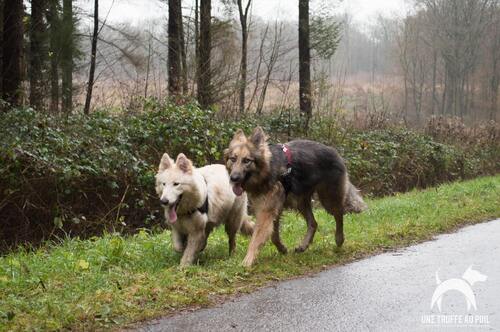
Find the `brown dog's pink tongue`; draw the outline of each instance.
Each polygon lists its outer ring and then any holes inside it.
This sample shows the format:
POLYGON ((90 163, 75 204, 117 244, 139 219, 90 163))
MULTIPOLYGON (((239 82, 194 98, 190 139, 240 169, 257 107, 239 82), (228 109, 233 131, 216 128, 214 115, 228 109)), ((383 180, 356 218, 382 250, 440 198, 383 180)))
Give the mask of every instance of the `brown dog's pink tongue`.
POLYGON ((241 196, 243 193, 243 189, 241 185, 239 184, 234 184, 233 187, 233 191, 236 196, 241 196))
POLYGON ((168 213, 169 217, 169 221, 172 223, 175 223, 177 219, 176 206, 171 206, 168 213))

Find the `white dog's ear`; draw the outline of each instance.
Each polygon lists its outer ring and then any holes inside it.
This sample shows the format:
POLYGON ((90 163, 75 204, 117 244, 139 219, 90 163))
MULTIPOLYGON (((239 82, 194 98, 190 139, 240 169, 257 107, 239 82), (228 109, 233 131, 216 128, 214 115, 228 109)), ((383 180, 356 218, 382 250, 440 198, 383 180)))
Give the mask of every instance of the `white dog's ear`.
POLYGON ((164 153, 161 159, 159 166, 159 172, 161 172, 171 167, 173 162, 173 161, 169 156, 167 153, 164 153))
POLYGON ((250 139, 251 142, 257 147, 258 147, 263 144, 267 141, 267 137, 263 130, 260 126, 257 126, 254 130, 250 139))
POLYGON ((248 140, 247 139, 242 129, 238 129, 235 133, 231 142, 232 143, 244 143, 248 140))
POLYGON ((191 173, 193 168, 192 162, 182 153, 181 153, 177 156, 176 163, 177 167, 185 173, 191 173))

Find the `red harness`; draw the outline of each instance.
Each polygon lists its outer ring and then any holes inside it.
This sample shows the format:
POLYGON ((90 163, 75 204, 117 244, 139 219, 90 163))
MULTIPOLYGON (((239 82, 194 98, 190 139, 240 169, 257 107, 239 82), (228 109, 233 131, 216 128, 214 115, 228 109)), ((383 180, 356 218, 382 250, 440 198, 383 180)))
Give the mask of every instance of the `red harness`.
POLYGON ((290 168, 292 164, 292 155, 291 151, 286 144, 282 144, 282 150, 286 156, 287 160, 287 167, 290 168))
POLYGON ((287 176, 291 173, 292 169, 292 154, 290 149, 286 144, 282 144, 282 150, 286 157, 287 161, 287 169, 282 175, 282 177, 286 177, 287 176))

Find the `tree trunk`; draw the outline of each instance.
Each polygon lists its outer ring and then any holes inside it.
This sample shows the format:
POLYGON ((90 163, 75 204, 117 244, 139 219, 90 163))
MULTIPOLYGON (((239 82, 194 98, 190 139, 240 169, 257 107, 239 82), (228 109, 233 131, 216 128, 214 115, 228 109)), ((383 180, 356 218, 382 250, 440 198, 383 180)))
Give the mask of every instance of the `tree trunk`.
POLYGON ((168 21, 168 91, 171 96, 179 95, 181 92, 181 58, 180 35, 181 13, 179 11, 181 8, 181 0, 168 0, 168 7, 169 16, 168 21))
POLYGON ((13 106, 20 106, 22 102, 22 92, 21 87, 22 75, 21 66, 23 47, 23 23, 24 9, 22 0, 9 0, 4 2, 3 38, 2 51, 3 49, 2 78, 2 98, 13 106))
POLYGON ((305 117, 305 129, 308 130, 309 121, 312 115, 311 100, 311 91, 310 68, 309 18, 309 0, 299 0, 299 87, 300 109, 301 114, 305 117))
POLYGON ((243 113, 245 109, 245 96, 247 80, 247 60, 248 38, 248 14, 251 3, 251 0, 246 0, 248 1, 244 9, 243 7, 242 0, 237 0, 238 9, 241 28, 242 39, 241 52, 240 71, 239 94, 239 112, 243 113))
POLYGON ((500 59, 495 58, 493 61, 493 67, 492 76, 490 80, 491 97, 490 106, 490 110, 489 119, 493 121, 496 121, 496 117, 498 100, 498 92, 500 84, 500 79, 498 75, 498 67, 500 60, 500 59))
MULTIPOLYGON (((3 16, 4 8, 4 0, 0 0, 0 73, 4 72, 3 71, 3 49, 4 45, 3 44, 3 30, 4 14, 3 16)), ((3 96, 2 81, 3 81, 1 77, 0 78, 0 100, 3 96)), ((0 113, 2 110, 2 108, 0 104, 0 113)))
POLYGON ((50 112, 55 113, 59 112, 59 97, 60 99, 59 90, 59 48, 58 37, 60 25, 59 23, 58 6, 58 0, 49 0, 49 5, 47 19, 49 26, 49 48, 50 70, 49 77, 50 75, 50 112))
POLYGON ((198 101, 203 109, 210 107, 212 103, 211 88, 211 68, 210 64, 211 46, 211 0, 201 0, 200 5, 200 30, 199 53, 199 57, 198 68, 199 72, 198 93, 198 101))
POLYGON ((182 86, 182 90, 183 94, 187 94, 188 92, 188 84, 187 73, 188 75, 187 63, 186 48, 185 37, 182 12, 181 1, 179 1, 179 14, 180 12, 179 19, 179 32, 180 30, 179 37, 179 45, 181 52, 180 56, 181 60, 181 64, 182 68, 181 72, 182 86))
POLYGON ((62 85, 62 108, 63 112, 68 113, 72 111, 73 79, 73 41, 74 27, 72 1, 70 0, 63 0, 63 12, 62 31, 63 35, 62 38, 61 53, 62 85))
POLYGON ((45 1, 43 0, 31 0, 31 7, 30 38, 30 68, 29 72, 30 86, 30 106, 37 110, 42 110, 43 106, 43 80, 42 69, 46 52, 44 42, 45 29, 46 29, 44 21, 45 1))
MULTIPOLYGON (((195 59, 196 66, 195 71, 195 80, 196 84, 198 84, 200 80, 199 63, 201 62, 200 58, 199 49, 199 0, 195 0, 195 10, 194 27, 195 59)), ((193 90, 193 95, 194 93, 194 88, 193 90)))
POLYGON ((432 92, 431 111, 431 115, 435 115, 435 109, 437 101, 436 87, 437 67, 437 52, 435 49, 433 52, 433 58, 432 77, 432 92))
POLYGON ((94 5, 94 25, 92 38, 91 53, 91 59, 89 73, 89 78, 87 87, 87 91, 85 104, 84 109, 84 114, 89 114, 90 110, 90 105, 92 96, 92 92, 94 83, 94 79, 96 62, 97 44, 99 30, 98 29, 99 22, 98 9, 98 5, 99 1, 95 0, 94 5))
POLYGON ((150 74, 151 55, 151 44, 152 38, 151 35, 148 44, 148 54, 146 71, 146 75, 144 91, 144 98, 146 99, 148 95, 149 78, 150 74))

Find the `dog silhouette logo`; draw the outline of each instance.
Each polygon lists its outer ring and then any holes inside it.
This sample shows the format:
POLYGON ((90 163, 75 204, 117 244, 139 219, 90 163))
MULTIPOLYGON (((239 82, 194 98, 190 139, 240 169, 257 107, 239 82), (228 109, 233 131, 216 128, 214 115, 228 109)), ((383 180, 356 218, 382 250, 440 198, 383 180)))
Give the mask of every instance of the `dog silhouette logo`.
POLYGON ((472 266, 468 266, 470 267, 463 273, 462 278, 454 278, 446 280, 442 282, 441 281, 438 274, 438 271, 436 271, 436 280, 437 286, 433 294, 430 307, 431 311, 436 303, 440 313, 441 309, 442 299, 444 294, 451 290, 455 290, 463 294, 466 300, 468 312, 472 306, 476 311, 477 309, 475 295, 472 289, 472 287, 476 282, 481 281, 483 282, 487 280, 487 276, 482 274, 478 271, 472 269, 472 266))

